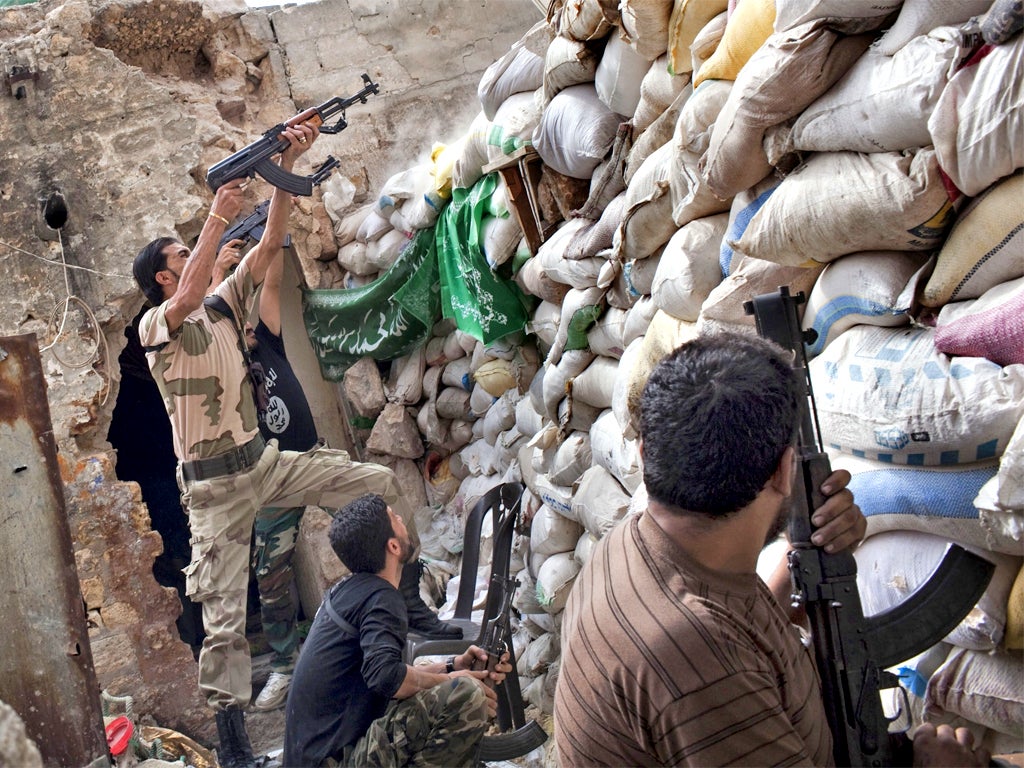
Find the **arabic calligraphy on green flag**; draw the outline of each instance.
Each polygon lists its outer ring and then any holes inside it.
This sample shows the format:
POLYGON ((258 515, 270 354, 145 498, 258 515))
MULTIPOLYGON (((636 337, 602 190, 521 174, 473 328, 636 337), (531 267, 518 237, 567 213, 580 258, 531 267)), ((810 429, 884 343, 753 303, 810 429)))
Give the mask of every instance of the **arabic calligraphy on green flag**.
POLYGON ((528 319, 527 299, 515 283, 504 279, 492 271, 481 248, 483 240, 482 219, 488 202, 498 183, 498 173, 492 173, 483 177, 469 189, 453 189, 451 202, 442 213, 435 227, 436 245, 441 283, 441 309, 444 316, 455 320, 458 328, 486 344, 523 329, 528 319))
POLYGON ((395 264, 371 284, 357 289, 324 289, 303 291, 303 313, 305 324, 324 378, 333 381, 341 380, 346 369, 363 357, 385 360, 401 357, 424 343, 429 337, 432 326, 440 316, 437 260, 434 243, 434 229, 420 230, 402 252, 395 264))

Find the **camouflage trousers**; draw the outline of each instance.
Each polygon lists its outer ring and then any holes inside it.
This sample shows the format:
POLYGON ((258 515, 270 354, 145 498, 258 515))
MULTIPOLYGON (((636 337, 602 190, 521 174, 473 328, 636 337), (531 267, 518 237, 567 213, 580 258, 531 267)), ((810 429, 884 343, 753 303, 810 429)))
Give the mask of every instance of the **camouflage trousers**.
POLYGON ((384 715, 372 722, 365 735, 352 747, 346 749, 342 765, 355 767, 396 768, 403 766, 474 766, 482 737, 489 724, 485 695, 481 686, 471 678, 458 677, 421 692, 407 699, 391 701, 384 715))
MULTIPOLYGON (((337 508, 366 493, 379 493, 409 526, 413 526, 411 505, 402 496, 393 470, 376 464, 352 462, 346 452, 317 446, 307 452, 279 451, 276 440, 270 441, 255 466, 242 473, 185 483, 179 465, 178 480, 184 506, 188 509, 191 534, 191 563, 184 569, 187 595, 202 605, 206 634, 199 660, 199 687, 213 710, 248 705, 251 697, 251 661, 245 633, 249 558, 252 533, 257 510, 266 507, 293 508, 314 505, 337 508)), ((410 527, 410 534, 418 546, 414 527, 410 527)))
POLYGON ((299 639, 296 624, 297 608, 292 587, 294 579, 293 556, 300 523, 306 507, 281 508, 277 507, 264 507, 257 512, 255 523, 255 543, 252 565, 258 585, 263 633, 274 654, 271 664, 273 671, 290 674, 294 669, 298 654, 299 639))

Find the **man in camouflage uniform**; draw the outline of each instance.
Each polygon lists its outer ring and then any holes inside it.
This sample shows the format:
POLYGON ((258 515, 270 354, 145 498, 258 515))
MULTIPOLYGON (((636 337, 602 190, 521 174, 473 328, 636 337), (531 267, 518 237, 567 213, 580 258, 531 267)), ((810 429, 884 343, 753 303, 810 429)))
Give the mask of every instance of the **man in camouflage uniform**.
MULTIPOLYGON (((401 494, 393 471, 375 464, 352 462, 346 452, 318 446, 307 452, 282 451, 259 434, 254 393, 243 355, 241 324, 252 309, 256 289, 274 258, 280 258, 291 202, 287 193, 275 188, 262 241, 249 252, 234 271, 208 295, 219 241, 227 224, 242 210, 242 179, 221 185, 193 252, 172 237, 153 240, 134 258, 134 277, 153 306, 140 321, 139 336, 171 421, 183 505, 188 509, 193 559, 185 570, 187 595, 202 605, 206 635, 199 661, 199 686, 216 715, 220 745, 219 758, 223 768, 250 768, 256 764, 245 728, 243 709, 251 699, 251 667, 245 628, 250 543, 256 511, 264 506, 289 508, 315 504, 337 508, 365 493, 380 493, 405 520, 412 520, 412 509, 401 494)), ((317 137, 316 126, 288 126, 281 135, 289 144, 280 157, 280 165, 286 172, 317 137)))
POLYGON ((331 588, 318 611, 296 667, 286 709, 284 761, 286 766, 386 766, 425 765, 452 766, 475 765, 481 739, 498 706, 494 688, 512 669, 506 653, 490 674, 486 670, 487 653, 475 646, 441 663, 411 667, 402 660, 408 630, 404 600, 400 590, 401 571, 413 556, 414 547, 403 520, 380 495, 367 495, 348 504, 334 519, 328 532, 333 549, 353 575, 331 588), (477 661, 482 671, 470 671, 477 661))

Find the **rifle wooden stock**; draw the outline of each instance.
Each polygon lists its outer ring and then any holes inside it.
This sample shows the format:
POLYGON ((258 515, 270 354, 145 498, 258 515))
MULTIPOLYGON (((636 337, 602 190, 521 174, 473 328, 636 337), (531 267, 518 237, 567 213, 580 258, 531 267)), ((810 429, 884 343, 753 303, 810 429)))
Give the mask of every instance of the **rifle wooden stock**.
POLYGON ((807 613, 827 718, 833 737, 833 755, 837 766, 880 766, 909 765, 908 740, 889 733, 890 720, 883 711, 880 691, 899 686, 898 678, 885 669, 915 656, 941 640, 965 617, 983 593, 995 568, 992 563, 953 544, 929 580, 898 606, 871 617, 864 616, 856 579, 856 561, 850 551, 830 554, 810 543, 812 512, 826 500, 819 489, 832 470, 822 446, 806 356, 805 341, 797 309, 805 295, 791 296, 786 286, 776 292, 758 296, 744 306, 748 314, 754 314, 759 334, 793 353, 793 365, 802 393, 797 446, 801 469, 793 494, 793 515, 787 532, 792 548, 788 561, 796 599, 801 601, 807 613))

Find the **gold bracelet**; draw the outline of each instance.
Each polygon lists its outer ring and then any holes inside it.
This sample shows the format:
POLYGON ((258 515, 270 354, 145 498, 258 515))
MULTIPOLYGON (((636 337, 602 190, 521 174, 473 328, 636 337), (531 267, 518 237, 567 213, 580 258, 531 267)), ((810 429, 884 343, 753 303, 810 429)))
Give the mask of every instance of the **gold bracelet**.
POLYGON ((230 226, 230 222, 222 216, 210 210, 209 216, 217 219, 224 223, 225 226, 230 226))

